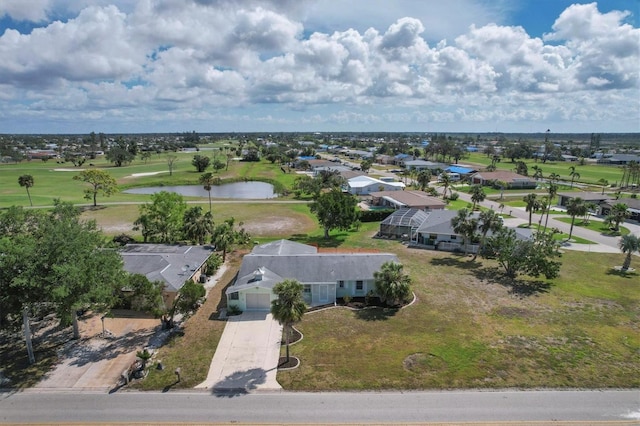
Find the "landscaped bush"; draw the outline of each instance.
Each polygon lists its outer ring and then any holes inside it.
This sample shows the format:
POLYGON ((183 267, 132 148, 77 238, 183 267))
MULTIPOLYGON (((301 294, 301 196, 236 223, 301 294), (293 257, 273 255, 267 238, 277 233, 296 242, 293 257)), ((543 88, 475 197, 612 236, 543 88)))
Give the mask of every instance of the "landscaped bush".
POLYGON ((364 223, 365 222, 376 222, 384 220, 384 219, 395 211, 392 209, 386 209, 384 210, 368 210, 360 212, 360 221, 364 223))

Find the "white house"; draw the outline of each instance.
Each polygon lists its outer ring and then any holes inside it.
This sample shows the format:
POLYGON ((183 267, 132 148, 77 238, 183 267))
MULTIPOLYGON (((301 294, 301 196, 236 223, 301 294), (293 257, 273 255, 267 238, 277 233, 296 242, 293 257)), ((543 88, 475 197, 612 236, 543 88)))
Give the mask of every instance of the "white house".
POLYGON ((337 298, 347 295, 354 297, 362 297, 375 290, 374 281, 374 272, 379 271, 385 262, 399 262, 395 254, 385 253, 349 253, 321 252, 315 247, 286 240, 281 240, 255 246, 251 253, 244 256, 241 267, 233 284, 226 289, 228 307, 235 306, 242 310, 269 310, 272 302, 277 298, 272 290, 276 284, 287 279, 295 279, 304 285, 304 301, 310 306, 315 306, 335 303, 337 298))
POLYGON ((403 190, 406 185, 401 182, 388 182, 364 175, 363 176, 359 176, 349 179, 347 183, 347 191, 352 194, 357 195, 367 195, 373 192, 388 191, 396 191, 403 190))

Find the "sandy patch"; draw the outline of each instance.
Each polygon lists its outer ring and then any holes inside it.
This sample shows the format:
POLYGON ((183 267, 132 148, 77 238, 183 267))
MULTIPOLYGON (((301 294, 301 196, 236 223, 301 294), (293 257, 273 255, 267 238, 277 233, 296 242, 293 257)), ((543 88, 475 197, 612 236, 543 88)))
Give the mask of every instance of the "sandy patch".
POLYGON ((245 222, 243 226, 246 231, 253 236, 285 235, 289 233, 305 233, 309 231, 309 229, 313 229, 314 223, 307 217, 302 215, 293 217, 289 216, 287 217, 277 216, 263 216, 245 222))
POLYGON ((77 172, 86 170, 87 169, 79 168, 72 168, 74 169, 68 168, 55 168, 57 169, 53 169, 53 171, 64 172, 77 172))
POLYGON ((126 178, 131 178, 156 175, 163 173, 167 173, 169 171, 159 171, 157 172, 151 172, 139 173, 135 173, 125 177, 126 178))

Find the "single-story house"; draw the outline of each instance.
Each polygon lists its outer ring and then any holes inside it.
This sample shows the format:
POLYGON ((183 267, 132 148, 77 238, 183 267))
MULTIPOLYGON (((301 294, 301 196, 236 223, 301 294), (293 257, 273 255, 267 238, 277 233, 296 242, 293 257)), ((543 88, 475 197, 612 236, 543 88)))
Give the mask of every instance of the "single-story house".
POLYGON ((405 189, 405 184, 401 182, 387 182, 368 176, 363 175, 352 178, 347 181, 347 186, 346 190, 350 193, 356 195, 367 195, 373 192, 388 191, 399 191, 405 189))
POLYGON ((413 208, 421 210, 435 210, 444 209, 446 204, 442 199, 431 196, 424 191, 414 190, 407 190, 403 191, 388 191, 374 192, 370 193, 371 197, 371 206, 387 207, 395 209, 406 208, 413 208))
POLYGON ((523 189, 527 188, 531 189, 537 187, 537 182, 531 178, 509 171, 497 171, 493 172, 479 172, 471 177, 471 184, 479 184, 484 186, 491 185, 497 181, 504 182, 507 184, 507 188, 519 188, 523 189))
POLYGON ((612 207, 616 204, 622 203, 627 205, 627 210, 630 214, 629 220, 640 222, 640 199, 636 198, 621 198, 616 200, 612 199, 603 202, 599 205, 599 209, 598 214, 604 216, 610 214, 612 207))
POLYGON ((450 165, 443 170, 447 173, 459 174, 462 179, 466 179, 468 178, 479 170, 469 167, 467 167, 455 165, 450 165))
POLYGON ((349 253, 321 252, 315 247, 287 240, 279 240, 254 247, 251 253, 244 256, 240 269, 232 285, 226 289, 227 306, 236 306, 241 310, 270 310, 271 302, 278 297, 271 291, 276 284, 287 279, 294 279, 300 282, 304 288, 303 294, 305 302, 310 306, 316 306, 335 303, 336 299, 347 295, 353 297, 364 297, 368 292, 375 291, 374 272, 379 271, 385 262, 399 262, 396 255, 388 253, 349 253))
POLYGON ((565 162, 576 162, 578 159, 578 157, 573 155, 566 154, 562 154, 561 157, 565 162))
POLYGON ((432 171, 437 170, 444 170, 447 166, 446 164, 418 159, 414 160, 408 160, 404 161, 401 165, 405 167, 406 169, 411 170, 422 170, 427 169, 432 171))
POLYGON ((203 274, 205 263, 214 250, 212 246, 201 246, 154 244, 127 244, 119 251, 124 263, 124 270, 132 274, 141 274, 145 276, 151 281, 159 281, 164 283, 163 298, 166 307, 170 309, 178 292, 187 280, 198 282, 203 274))
POLYGON ((640 155, 634 154, 616 154, 610 155, 606 154, 598 159, 596 163, 605 164, 626 165, 633 161, 640 163, 640 155))
POLYGON ((557 194, 558 198, 557 205, 559 206, 566 207, 571 199, 576 198, 580 198, 586 202, 591 202, 599 205, 612 198, 610 195, 592 192, 562 192, 557 194))
MULTIPOLYGON (((457 211, 451 210, 435 210, 427 212, 416 209, 401 209, 396 211, 382 221, 377 237, 408 240, 411 246, 427 248, 445 251, 452 251, 463 250, 463 238, 453 230, 451 220, 457 215, 457 211)), ((531 238, 531 229, 513 228, 516 232, 517 237, 523 239, 531 238)), ((466 251, 472 253, 478 250, 478 243, 467 243, 466 251)), ((476 219, 480 213, 474 213, 476 219)))

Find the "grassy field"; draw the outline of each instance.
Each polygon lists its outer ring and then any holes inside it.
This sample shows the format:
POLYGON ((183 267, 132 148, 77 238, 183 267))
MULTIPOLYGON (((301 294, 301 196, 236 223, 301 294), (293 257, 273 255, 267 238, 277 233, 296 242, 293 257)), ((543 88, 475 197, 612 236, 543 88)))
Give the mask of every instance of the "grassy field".
MULTIPOLYGON (((574 227, 580 227, 588 229, 602 234, 608 236, 617 236, 626 235, 630 233, 629 229, 623 226, 619 226, 619 231, 613 231, 606 225, 602 221, 592 220, 586 223, 580 218, 576 217, 576 219, 574 223, 574 227)), ((571 220, 570 216, 565 218, 555 218, 562 222, 570 224, 571 220)))

